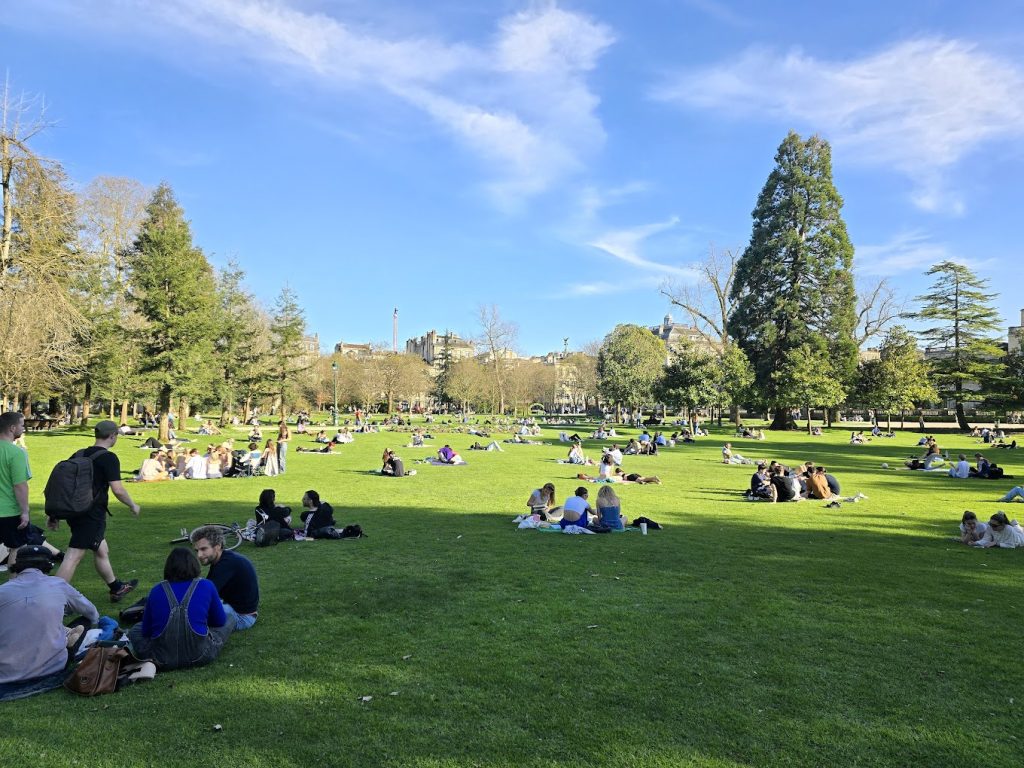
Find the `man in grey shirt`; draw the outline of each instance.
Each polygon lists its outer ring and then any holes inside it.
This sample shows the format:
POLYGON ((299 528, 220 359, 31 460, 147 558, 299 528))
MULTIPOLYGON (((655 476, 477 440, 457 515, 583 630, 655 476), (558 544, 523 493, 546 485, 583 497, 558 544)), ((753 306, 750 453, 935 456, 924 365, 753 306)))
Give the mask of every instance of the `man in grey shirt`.
POLYGON ((68 662, 68 636, 64 623, 65 609, 81 615, 95 625, 99 618, 98 611, 92 603, 63 579, 46 575, 53 566, 48 550, 39 546, 24 546, 17 550, 14 563, 10 566, 11 578, 0 587, 0 665, 0 683, 12 683, 30 680, 60 672, 68 662))

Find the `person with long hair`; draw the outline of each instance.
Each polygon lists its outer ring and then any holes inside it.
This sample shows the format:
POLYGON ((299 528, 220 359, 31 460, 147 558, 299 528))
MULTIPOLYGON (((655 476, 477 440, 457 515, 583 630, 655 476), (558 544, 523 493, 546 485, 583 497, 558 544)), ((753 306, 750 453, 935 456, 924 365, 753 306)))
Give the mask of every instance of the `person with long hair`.
POLYGON ((291 524, 292 520, 290 507, 276 504, 276 493, 274 489, 264 489, 261 493, 254 513, 261 522, 269 520, 278 523, 281 528, 281 538, 290 538, 292 534, 291 524))
POLYGON ((273 439, 268 439, 264 449, 261 454, 260 465, 263 469, 265 476, 275 476, 280 474, 278 459, 277 443, 273 439))
POLYGON ((164 580, 152 588, 147 598, 141 622, 130 629, 128 635, 135 658, 153 661, 159 668, 168 669, 186 668, 206 664, 216 658, 234 627, 234 617, 228 617, 215 585, 210 581, 201 577, 201 566, 196 556, 189 548, 177 547, 169 554, 164 567, 164 580))
POLYGON ((1024 531, 1016 520, 1010 520, 1005 513, 1000 511, 992 515, 988 523, 988 530, 976 541, 972 542, 972 546, 983 548, 997 547, 1002 548, 1013 548, 1024 547, 1024 531))
POLYGON ((290 441, 291 433, 286 421, 282 419, 279 425, 279 429, 277 439, 277 458, 279 473, 281 474, 285 473, 288 442, 290 441))
POLYGON ((556 492, 554 484, 549 482, 543 485, 541 488, 533 490, 526 504, 530 510, 529 514, 539 514, 543 520, 548 520, 550 516, 555 514, 561 509, 555 505, 556 492))
POLYGON ((621 502, 611 485, 604 485, 598 492, 596 504, 599 521, 611 528, 617 530, 623 530, 625 526, 625 520, 621 514, 621 502))

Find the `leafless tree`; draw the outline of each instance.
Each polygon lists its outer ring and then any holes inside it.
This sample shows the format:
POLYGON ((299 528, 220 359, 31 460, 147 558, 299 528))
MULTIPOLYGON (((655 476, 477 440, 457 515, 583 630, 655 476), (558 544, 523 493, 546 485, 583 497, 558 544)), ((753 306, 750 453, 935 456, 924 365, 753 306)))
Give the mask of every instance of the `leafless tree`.
POLYGON ((496 305, 479 305, 478 312, 478 321, 480 329, 478 344, 482 349, 486 364, 491 373, 497 413, 505 413, 508 367, 509 358, 514 356, 518 335, 518 327, 513 323, 503 320, 496 305))
POLYGON ((905 309, 905 302, 898 297, 893 287, 885 277, 873 282, 861 284, 858 288, 857 322, 855 329, 855 339, 858 349, 862 349, 866 342, 873 337, 879 336, 895 321, 901 317, 905 309))
POLYGON ((728 341, 727 321, 732 310, 730 296, 739 256, 736 250, 719 250, 712 244, 709 248, 707 257, 703 261, 693 264, 692 268, 699 277, 699 281, 692 285, 679 280, 668 280, 661 286, 661 293, 673 304, 686 312, 692 324, 709 344, 719 349, 724 348, 728 341))

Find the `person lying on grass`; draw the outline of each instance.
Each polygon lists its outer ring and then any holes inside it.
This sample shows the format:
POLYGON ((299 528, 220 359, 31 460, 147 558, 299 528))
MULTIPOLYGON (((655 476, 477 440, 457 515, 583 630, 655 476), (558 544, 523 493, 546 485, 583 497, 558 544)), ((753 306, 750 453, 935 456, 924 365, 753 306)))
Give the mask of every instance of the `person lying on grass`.
POLYGON ((588 513, 593 514, 593 510, 590 505, 587 499, 589 493, 587 487, 581 486, 576 489, 574 496, 567 498, 563 505, 563 515, 560 525, 564 528, 574 525, 586 528, 588 524, 588 513))
POLYGON ((1010 502, 1018 498, 1024 499, 1024 487, 1020 486, 1015 486, 999 501, 1004 502, 1010 502))
POLYGON ((164 581, 154 586, 147 597, 141 622, 130 629, 128 635, 133 655, 140 660, 152 660, 160 669, 176 669, 205 665, 217 657, 234 628, 236 618, 234 614, 228 615, 214 583, 201 577, 200 563, 193 551, 179 546, 168 555, 164 568, 164 581), (180 604, 182 611, 172 610, 180 604))
POLYGON ((296 452, 309 453, 329 454, 334 453, 333 449, 336 444, 333 442, 329 442, 321 448, 307 448, 300 446, 296 448, 296 452))
POLYGON ((733 453, 731 443, 726 442, 721 450, 722 458, 722 463, 735 465, 740 464, 745 464, 749 465, 755 463, 750 459, 748 459, 739 454, 733 453))
POLYGON ((988 525, 979 521, 975 513, 971 511, 967 510, 963 514, 959 528, 960 530, 960 540, 962 544, 971 545, 980 540, 988 529, 988 525))
POLYGON ((615 468, 614 473, 606 479, 598 476, 593 476, 582 473, 577 474, 577 479, 586 481, 592 483, 610 483, 660 484, 662 482, 658 476, 644 476, 638 473, 625 473, 619 468, 615 468))
POLYGON ((988 528, 980 538, 970 545, 981 548, 1015 548, 1024 547, 1024 531, 1016 520, 1009 520, 1005 513, 1000 511, 993 515, 988 522, 988 528))

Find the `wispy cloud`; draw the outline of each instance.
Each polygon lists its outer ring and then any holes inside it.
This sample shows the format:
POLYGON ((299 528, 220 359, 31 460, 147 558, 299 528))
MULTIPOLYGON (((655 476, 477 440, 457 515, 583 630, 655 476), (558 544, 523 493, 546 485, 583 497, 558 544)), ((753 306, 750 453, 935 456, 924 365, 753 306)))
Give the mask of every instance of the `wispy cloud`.
POLYGON ((855 269, 860 275, 893 276, 911 272, 923 272, 932 266, 942 261, 952 261, 966 265, 975 270, 981 270, 996 265, 997 259, 971 259, 957 254, 945 244, 933 241, 927 234, 919 231, 907 231, 896 234, 887 241, 879 244, 857 245, 855 251, 855 269))
POLYGON ((598 249, 633 267, 656 273, 661 276, 689 277, 693 274, 689 269, 673 266, 650 260, 641 255, 641 247, 644 242, 658 235, 674 228, 680 223, 677 216, 665 221, 630 228, 608 231, 587 244, 598 249))
MULTIPOLYGON (((624 293, 640 289, 653 289, 660 285, 661 278, 657 276, 646 276, 618 281, 597 281, 570 285, 566 292, 571 296, 583 297, 624 293)), ((557 298, 565 294, 556 294, 551 298, 557 298)))
POLYGON ((286 67, 322 85, 347 90, 367 88, 387 93, 421 110, 460 145, 481 159, 489 180, 483 186, 498 205, 511 210, 528 198, 548 190, 583 167, 585 159, 602 146, 606 136, 596 111, 599 101, 585 80, 615 38, 609 28, 582 14, 561 9, 553 2, 542 2, 499 20, 493 38, 483 43, 452 42, 430 38, 388 37, 362 28, 335 15, 306 11, 283 0, 166 0, 162 4, 134 1, 135 12, 209 47, 227 48, 236 55, 267 67, 286 67))
POLYGON ((948 169, 978 147, 992 141, 1020 137, 1024 132, 1024 72, 1014 63, 979 50, 975 44, 957 40, 928 38, 901 42, 864 58, 828 61, 794 51, 782 55, 770 49, 752 48, 733 61, 704 69, 682 72, 654 93, 655 98, 695 108, 719 111, 736 116, 764 116, 781 121, 796 121, 826 136, 840 149, 844 160, 894 168, 911 178, 915 186, 913 201, 924 210, 961 213, 964 205, 945 179, 948 169))

